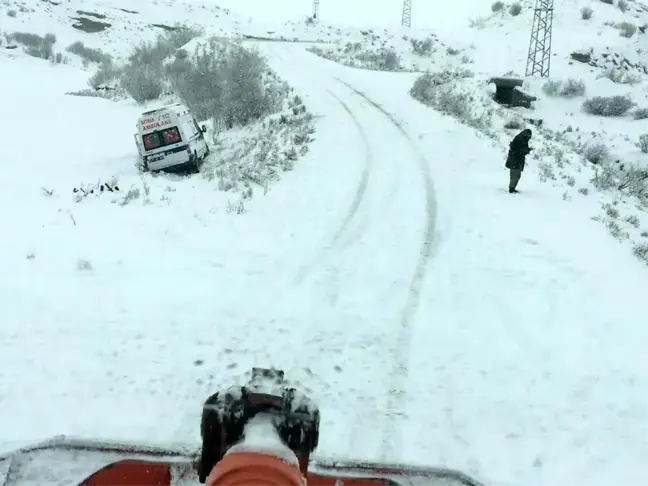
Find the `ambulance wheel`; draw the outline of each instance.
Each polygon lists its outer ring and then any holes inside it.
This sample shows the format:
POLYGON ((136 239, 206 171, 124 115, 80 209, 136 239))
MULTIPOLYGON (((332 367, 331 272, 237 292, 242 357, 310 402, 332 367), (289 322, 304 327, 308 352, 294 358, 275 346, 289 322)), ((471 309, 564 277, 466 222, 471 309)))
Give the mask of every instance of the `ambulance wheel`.
POLYGON ((201 161, 199 157, 198 156, 196 151, 195 150, 192 156, 193 161, 193 168, 196 173, 198 173, 200 170, 201 161))

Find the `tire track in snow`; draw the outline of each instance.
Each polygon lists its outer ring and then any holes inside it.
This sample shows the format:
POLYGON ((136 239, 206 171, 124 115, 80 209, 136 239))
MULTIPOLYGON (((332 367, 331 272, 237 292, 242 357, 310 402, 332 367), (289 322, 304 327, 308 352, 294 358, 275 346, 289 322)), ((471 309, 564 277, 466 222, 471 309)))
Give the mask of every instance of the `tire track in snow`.
POLYGON ((395 117, 361 91, 336 76, 335 80, 345 86, 384 115, 398 130, 407 141, 416 157, 424 184, 426 217, 424 233, 414 273, 411 279, 405 303, 400 316, 399 328, 395 345, 393 349, 393 368, 388 378, 387 409, 388 416, 384 425, 381 452, 382 460, 388 462, 398 461, 402 449, 401 444, 402 439, 399 427, 399 423, 404 416, 409 358, 409 351, 412 339, 413 323, 419 303, 427 265, 435 250, 435 233, 437 206, 434 188, 428 162, 425 156, 418 147, 414 140, 395 117))
MULTIPOLYGON (((322 251, 326 251, 336 245, 347 230, 351 222, 356 214, 366 192, 372 165, 373 158, 368 138, 361 124, 353 113, 349 106, 330 90, 326 89, 329 95, 335 99, 348 115, 357 129, 365 149, 365 157, 363 169, 355 191, 353 199, 345 215, 336 231, 333 234, 329 243, 322 251)), ((293 279, 293 284, 300 284, 320 262, 322 256, 317 256, 310 262, 304 265, 293 279)))

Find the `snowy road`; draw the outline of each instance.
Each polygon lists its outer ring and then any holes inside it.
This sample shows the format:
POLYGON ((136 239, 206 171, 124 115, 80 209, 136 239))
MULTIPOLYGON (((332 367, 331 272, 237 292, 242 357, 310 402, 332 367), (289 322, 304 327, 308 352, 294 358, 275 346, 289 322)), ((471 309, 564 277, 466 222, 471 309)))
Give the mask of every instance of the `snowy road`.
MULTIPOLYGON (((316 57, 290 45, 263 47, 307 73, 311 93, 319 85, 351 97, 347 102, 365 128, 369 141, 379 148, 389 127, 391 145, 380 149, 392 155, 382 162, 403 172, 402 178, 412 177, 400 187, 418 201, 399 219, 410 227, 392 226, 392 233, 409 242, 410 257, 426 255, 426 225, 435 219, 425 207, 427 176, 433 173, 439 206, 433 258, 429 263, 422 285, 412 293, 421 304, 410 320, 403 319, 402 308, 384 315, 383 325, 395 330, 390 341, 382 342, 387 357, 381 382, 388 393, 377 400, 384 419, 379 433, 370 417, 354 433, 370 430, 391 440, 387 447, 363 449, 363 457, 399 459, 457 467, 493 483, 524 477, 527 484, 552 484, 577 475, 589 484, 606 484, 612 478, 630 484, 643 484, 648 478, 642 465, 648 455, 648 382, 642 356, 648 333, 639 316, 645 315, 641 297, 648 286, 646 272, 593 222, 582 216, 583 207, 576 201, 566 204, 555 190, 526 175, 522 196, 514 200, 505 192, 506 174, 502 169, 502 149, 468 129, 416 103, 406 96, 414 76, 349 69, 316 57), (369 118, 360 117, 371 107, 369 118)), ((392 259, 385 280, 416 275, 414 261, 392 259)), ((403 303, 412 284, 401 281, 393 289, 393 298, 403 303)), ((296 69, 286 66, 281 75, 288 76, 296 69)), ((379 281, 367 282, 367 288, 375 288, 379 281)))
POLYGON ((374 344, 370 346, 377 357, 368 358, 369 374, 361 378, 355 369, 352 376, 368 386, 367 390, 351 392, 368 405, 358 410, 350 435, 349 450, 363 450, 364 456, 383 459, 397 457, 400 446, 400 418, 406 402, 407 371, 416 313, 427 265, 434 247, 436 212, 436 201, 428 162, 416 143, 399 122, 373 100, 344 81, 308 69, 308 64, 298 64, 297 70, 285 61, 291 57, 279 47, 269 53, 274 66, 292 85, 306 93, 324 89, 329 96, 326 105, 340 105, 355 126, 356 143, 350 143, 348 148, 360 145, 364 148, 364 158, 359 160, 344 156, 350 165, 362 163, 362 169, 348 207, 332 235, 323 242, 322 250, 299 271, 294 282, 300 285, 309 280, 315 284, 315 302, 328 303, 330 308, 353 312, 362 322, 345 330, 350 342, 357 334, 360 347, 364 347, 364 340, 379 336, 378 347, 374 344), (368 311, 377 317, 362 316, 368 311), (368 441, 367 435, 376 434, 368 441))

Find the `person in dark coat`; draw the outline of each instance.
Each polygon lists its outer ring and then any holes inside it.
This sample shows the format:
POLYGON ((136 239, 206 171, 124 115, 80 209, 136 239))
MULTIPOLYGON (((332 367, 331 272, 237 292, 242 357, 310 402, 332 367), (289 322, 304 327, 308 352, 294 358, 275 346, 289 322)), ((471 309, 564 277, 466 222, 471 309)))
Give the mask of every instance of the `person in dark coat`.
POLYGON ((505 166, 510 172, 509 193, 517 193, 516 187, 519 182, 523 170, 525 165, 525 159, 532 149, 529 147, 529 143, 532 133, 530 129, 525 129, 515 136, 509 145, 509 151, 505 166))

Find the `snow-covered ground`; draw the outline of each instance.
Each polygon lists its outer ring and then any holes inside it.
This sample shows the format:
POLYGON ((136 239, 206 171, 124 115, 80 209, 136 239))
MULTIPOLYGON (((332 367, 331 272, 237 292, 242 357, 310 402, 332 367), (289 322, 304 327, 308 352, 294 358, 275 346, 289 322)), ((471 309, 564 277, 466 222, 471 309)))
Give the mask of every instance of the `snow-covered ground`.
MULTIPOLYGON (((89 71, 78 63, 53 64, 4 49, 0 53, 1 131, 9 142, 1 147, 0 200, 3 227, 0 253, 0 449, 4 450, 60 433, 152 443, 198 443, 200 408, 208 394, 243 377, 251 366, 278 366, 321 405, 322 421, 319 455, 446 466, 465 471, 487 484, 547 486, 557 484, 645 484, 648 480, 648 374, 645 366, 647 269, 590 217, 598 212, 601 196, 564 198, 565 187, 535 178, 533 159, 514 200, 507 192, 502 143, 412 100, 409 93, 417 73, 383 73, 349 68, 311 54, 302 43, 264 42, 255 44, 316 116, 314 139, 307 154, 269 190, 247 201, 244 214, 228 211, 232 196, 206 177, 138 174, 131 128, 142 108, 131 102, 65 95, 85 87, 89 71), (72 189, 117 179, 121 190, 79 199, 72 189)), ((246 8, 263 21, 245 21, 248 10, 209 18, 199 6, 142 3, 136 16, 110 7, 133 8, 115 3, 65 2, 48 12, 25 0, 26 11, 9 17, 3 5, 1 31, 56 32, 61 47, 77 40, 119 55, 129 51, 128 44, 155 36, 150 23, 192 22, 209 33, 234 37, 275 33, 289 39, 325 26, 306 27, 296 13, 288 26, 276 23, 250 0, 246 8), (100 9, 120 18, 120 30, 84 35, 63 22, 71 11, 100 9), (129 14, 141 27, 128 27, 129 14)), ((431 24, 451 47, 451 33, 482 13, 466 5, 431 24)), ((469 53, 475 64, 496 61, 498 70, 519 69, 526 41, 509 43, 519 50, 484 59, 486 49, 469 53)), ((510 45, 492 32, 507 32, 494 17, 492 30, 470 30, 475 46, 510 45)), ((341 21, 359 11, 378 12, 363 2, 336 17, 342 37, 364 35, 341 21)), ((532 15, 526 11, 518 18, 520 38, 532 15)), ((551 106, 538 105, 551 128, 551 106)), ((334 9, 321 3, 322 19, 334 9)), ((388 24, 367 14, 363 21, 388 24)))

